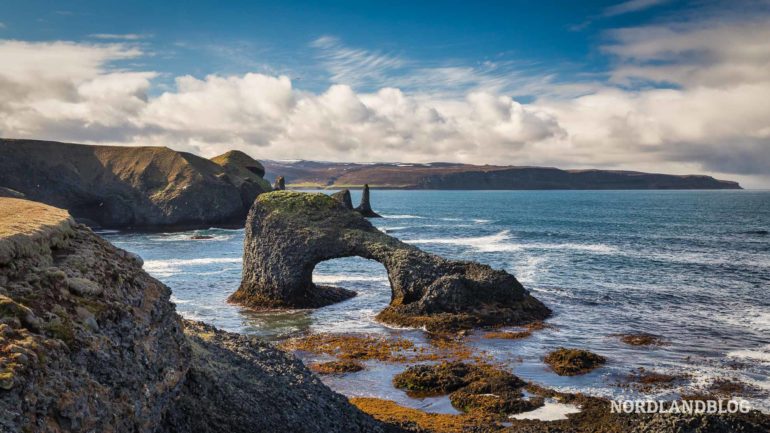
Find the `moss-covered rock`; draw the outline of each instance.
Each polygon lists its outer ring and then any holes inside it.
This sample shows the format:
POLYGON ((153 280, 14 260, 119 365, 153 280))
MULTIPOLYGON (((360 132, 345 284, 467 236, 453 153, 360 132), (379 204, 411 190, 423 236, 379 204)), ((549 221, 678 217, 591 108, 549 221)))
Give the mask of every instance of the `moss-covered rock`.
POLYGON ((447 260, 402 242, 378 230, 363 217, 327 195, 284 191, 277 191, 257 197, 247 219, 242 282, 238 290, 230 297, 230 301, 251 307, 282 308, 310 308, 319 307, 351 297, 354 293, 344 289, 315 285, 312 280, 313 268, 322 261, 342 257, 357 256, 378 261, 385 266, 392 288, 391 304, 377 316, 380 321, 405 326, 425 327, 429 330, 452 330, 498 324, 521 324, 544 319, 551 311, 528 293, 512 275, 475 262, 447 260))

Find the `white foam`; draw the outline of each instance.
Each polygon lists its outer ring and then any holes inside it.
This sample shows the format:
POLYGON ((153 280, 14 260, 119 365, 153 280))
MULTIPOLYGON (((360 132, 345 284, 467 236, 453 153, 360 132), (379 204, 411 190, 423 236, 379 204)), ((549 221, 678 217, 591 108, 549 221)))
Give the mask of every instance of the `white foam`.
POLYGON ((318 283, 336 283, 344 281, 357 281, 362 282, 366 281, 377 282, 388 282, 388 278, 385 276, 358 276, 339 274, 326 275, 320 274, 313 274, 313 282, 318 283))
POLYGON ((444 244, 466 246, 471 247, 479 251, 484 252, 518 251, 522 249, 522 245, 506 242, 510 237, 510 230, 504 230, 493 235, 476 237, 450 238, 434 238, 406 240, 405 242, 412 244, 444 244))
POLYGON ((238 263, 242 263, 242 258, 199 258, 195 259, 186 259, 182 260, 178 259, 160 260, 148 260, 144 262, 144 270, 152 274, 159 275, 168 275, 181 270, 186 267, 190 266, 216 264, 238 263))
POLYGON ((510 242, 512 237, 509 230, 504 230, 492 235, 476 237, 429 238, 405 240, 405 242, 413 244, 444 244, 465 246, 473 248, 481 252, 505 252, 520 251, 526 249, 567 250, 589 251, 590 252, 608 254, 617 251, 614 247, 602 244, 591 244, 569 243, 558 244, 554 243, 518 243, 510 242))
POLYGON ((524 262, 515 267, 515 274, 518 280, 524 283, 530 283, 534 281, 538 269, 542 268, 542 265, 545 260, 545 257, 533 255, 528 255, 524 261, 524 262))
POLYGON ((763 347, 758 350, 751 350, 747 349, 731 351, 727 353, 727 356, 733 358, 744 359, 756 361, 759 361, 763 363, 770 363, 770 345, 768 345, 763 347))
POLYGON ((510 419, 525 420, 530 420, 551 421, 568 419, 567 415, 581 412, 581 407, 571 404, 561 403, 554 399, 546 399, 544 405, 534 410, 514 415, 509 416, 510 419))
POLYGON ((387 219, 424 219, 424 217, 414 215, 404 214, 402 215, 380 215, 383 217, 387 219))

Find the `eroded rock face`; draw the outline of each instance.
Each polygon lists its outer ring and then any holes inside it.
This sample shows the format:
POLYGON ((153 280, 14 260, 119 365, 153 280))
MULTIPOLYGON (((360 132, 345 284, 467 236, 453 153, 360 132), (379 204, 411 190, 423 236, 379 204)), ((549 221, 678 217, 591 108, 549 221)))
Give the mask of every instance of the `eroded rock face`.
POLYGON ((0 199, 0 209, 15 211, 0 215, 0 371, 0 431, 21 432, 117 431, 154 432, 171 399, 177 395, 190 361, 190 353, 173 305, 169 301, 170 289, 141 270, 141 261, 96 236, 86 227, 74 223, 65 211, 25 200, 0 199))
POLYGON ((193 361, 178 399, 166 414, 163 424, 162 433, 241 433, 264 432, 309 433, 383 433, 385 427, 350 404, 345 397, 330 390, 296 358, 254 337, 225 332, 199 322, 184 320, 184 331, 192 347, 193 361))
POLYGON ((498 324, 521 324, 546 318, 551 311, 528 293, 512 275, 475 262, 447 260, 404 243, 379 231, 357 212, 349 210, 336 200, 326 195, 292 192, 275 192, 258 196, 247 218, 242 284, 229 300, 246 306, 276 308, 310 308, 323 306, 353 296, 352 292, 342 289, 315 285, 312 280, 313 269, 320 262, 336 258, 357 256, 378 261, 385 266, 392 288, 391 304, 377 317, 385 322, 411 326, 425 326, 431 329, 462 328, 498 324))
POLYGON ((343 189, 331 195, 331 197, 340 202, 346 209, 353 210, 351 195, 349 189, 343 189))

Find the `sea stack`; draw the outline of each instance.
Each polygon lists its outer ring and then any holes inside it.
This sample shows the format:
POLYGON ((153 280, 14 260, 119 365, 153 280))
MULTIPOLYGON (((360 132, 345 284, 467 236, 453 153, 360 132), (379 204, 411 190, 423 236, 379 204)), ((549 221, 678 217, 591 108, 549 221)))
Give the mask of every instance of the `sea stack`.
POLYGON ((281 191, 286 189, 285 186, 285 180, 283 176, 278 176, 275 180, 275 182, 273 186, 273 190, 277 191, 281 191))
POLYGON ((258 196, 247 217, 244 247, 243 278, 239 288, 228 300, 245 306, 259 308, 317 308, 347 299, 355 295, 352 291, 336 287, 316 285, 311 276, 317 263, 338 258, 356 256, 380 262, 386 268, 392 291, 391 304, 376 317, 383 322, 401 326, 424 327, 430 331, 449 331, 483 326, 506 325, 520 325, 547 318, 552 312, 523 287, 512 274, 476 262, 450 260, 428 253, 381 232, 359 213, 345 208, 343 204, 326 194, 276 191, 258 196))
POLYGON ((370 218, 377 218, 382 217, 373 211, 370 204, 370 195, 369 188, 368 184, 365 184, 362 192, 362 196, 360 204, 355 210, 365 217, 370 218))
POLYGON ((346 209, 352 210, 354 209, 352 203, 351 195, 349 189, 344 189, 331 195, 331 197, 343 204, 346 209))

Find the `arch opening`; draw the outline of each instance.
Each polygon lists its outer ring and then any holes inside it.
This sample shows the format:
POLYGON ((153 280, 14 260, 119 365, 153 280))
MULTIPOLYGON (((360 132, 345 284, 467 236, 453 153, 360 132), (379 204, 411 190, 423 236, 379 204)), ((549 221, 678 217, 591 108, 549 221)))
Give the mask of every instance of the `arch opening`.
POLYGON ((317 286, 332 286, 355 292, 356 303, 365 308, 374 308, 378 311, 386 307, 392 300, 393 292, 386 268, 378 261, 357 256, 348 256, 346 257, 324 260, 316 264, 312 271, 312 283, 317 286))

